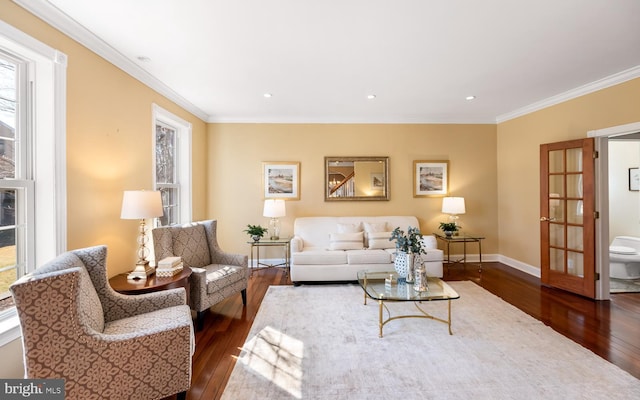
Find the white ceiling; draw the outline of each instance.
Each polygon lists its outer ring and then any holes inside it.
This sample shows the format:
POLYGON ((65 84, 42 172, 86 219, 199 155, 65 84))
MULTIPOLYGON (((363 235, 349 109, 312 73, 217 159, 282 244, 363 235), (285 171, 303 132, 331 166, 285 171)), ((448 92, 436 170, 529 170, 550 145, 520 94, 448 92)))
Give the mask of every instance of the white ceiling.
POLYGON ((15 0, 137 77, 209 122, 252 122, 495 123, 570 97, 640 76, 640 0, 274 0, 51 0, 40 2, 15 0), (100 39, 69 22, 70 17, 100 39), (478 96, 474 101, 464 100, 469 95, 478 96), (149 62, 140 62, 137 57, 148 57, 149 62), (376 94, 375 100, 366 99, 368 94, 376 94))

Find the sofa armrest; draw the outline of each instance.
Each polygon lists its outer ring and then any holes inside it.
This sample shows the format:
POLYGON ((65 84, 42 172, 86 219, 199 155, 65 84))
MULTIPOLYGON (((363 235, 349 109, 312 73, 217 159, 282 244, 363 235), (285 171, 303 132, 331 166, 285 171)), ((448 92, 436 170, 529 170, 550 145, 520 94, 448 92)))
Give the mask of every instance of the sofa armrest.
POLYGON ((437 249, 438 247, 436 238, 432 235, 423 235, 422 240, 424 249, 437 249))
POLYGON ((302 251, 304 246, 304 242, 302 238, 299 236, 295 236, 291 239, 290 244, 290 249, 292 253, 294 252, 298 252, 302 251))

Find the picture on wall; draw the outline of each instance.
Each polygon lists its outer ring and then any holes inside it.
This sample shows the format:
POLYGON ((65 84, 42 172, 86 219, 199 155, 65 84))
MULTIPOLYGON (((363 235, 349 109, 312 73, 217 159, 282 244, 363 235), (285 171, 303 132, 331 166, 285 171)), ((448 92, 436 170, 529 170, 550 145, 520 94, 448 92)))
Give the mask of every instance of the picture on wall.
POLYGON ((414 197, 445 196, 448 192, 448 161, 426 161, 418 160, 414 162, 414 197))
POLYGON ((384 189, 384 174, 380 173, 371 173, 371 185, 370 189, 373 190, 379 191, 384 189))
POLYGON ((300 162, 263 162, 263 194, 265 199, 273 198, 298 200, 300 197, 300 188, 299 184, 300 170, 300 162))
POLYGON ((638 168, 629 168, 629 191, 639 191, 640 189, 640 169, 638 168))

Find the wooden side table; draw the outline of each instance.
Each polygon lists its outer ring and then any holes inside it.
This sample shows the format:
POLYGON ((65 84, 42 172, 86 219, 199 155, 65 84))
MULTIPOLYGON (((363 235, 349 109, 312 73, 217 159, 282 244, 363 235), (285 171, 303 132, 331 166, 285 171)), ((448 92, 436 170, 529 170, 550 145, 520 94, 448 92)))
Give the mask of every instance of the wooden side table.
POLYGON ((155 273, 144 280, 127 280, 127 273, 117 275, 109 279, 109 283, 114 290, 120 293, 130 295, 135 295, 182 287, 185 288, 187 296, 187 304, 189 304, 190 286, 190 277, 193 271, 188 267, 184 267, 181 272, 171 277, 157 277, 155 273))

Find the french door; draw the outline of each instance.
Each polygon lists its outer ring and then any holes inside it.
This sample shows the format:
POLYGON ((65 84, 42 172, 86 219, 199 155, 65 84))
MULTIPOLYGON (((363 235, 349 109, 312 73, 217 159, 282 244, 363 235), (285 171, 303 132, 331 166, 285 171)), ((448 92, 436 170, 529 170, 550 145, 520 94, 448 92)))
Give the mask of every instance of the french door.
POLYGON ((594 162, 595 164, 594 138, 583 139, 540 145, 540 211, 541 255, 541 280, 543 284, 579 294, 591 298, 595 298, 595 205, 594 162))

